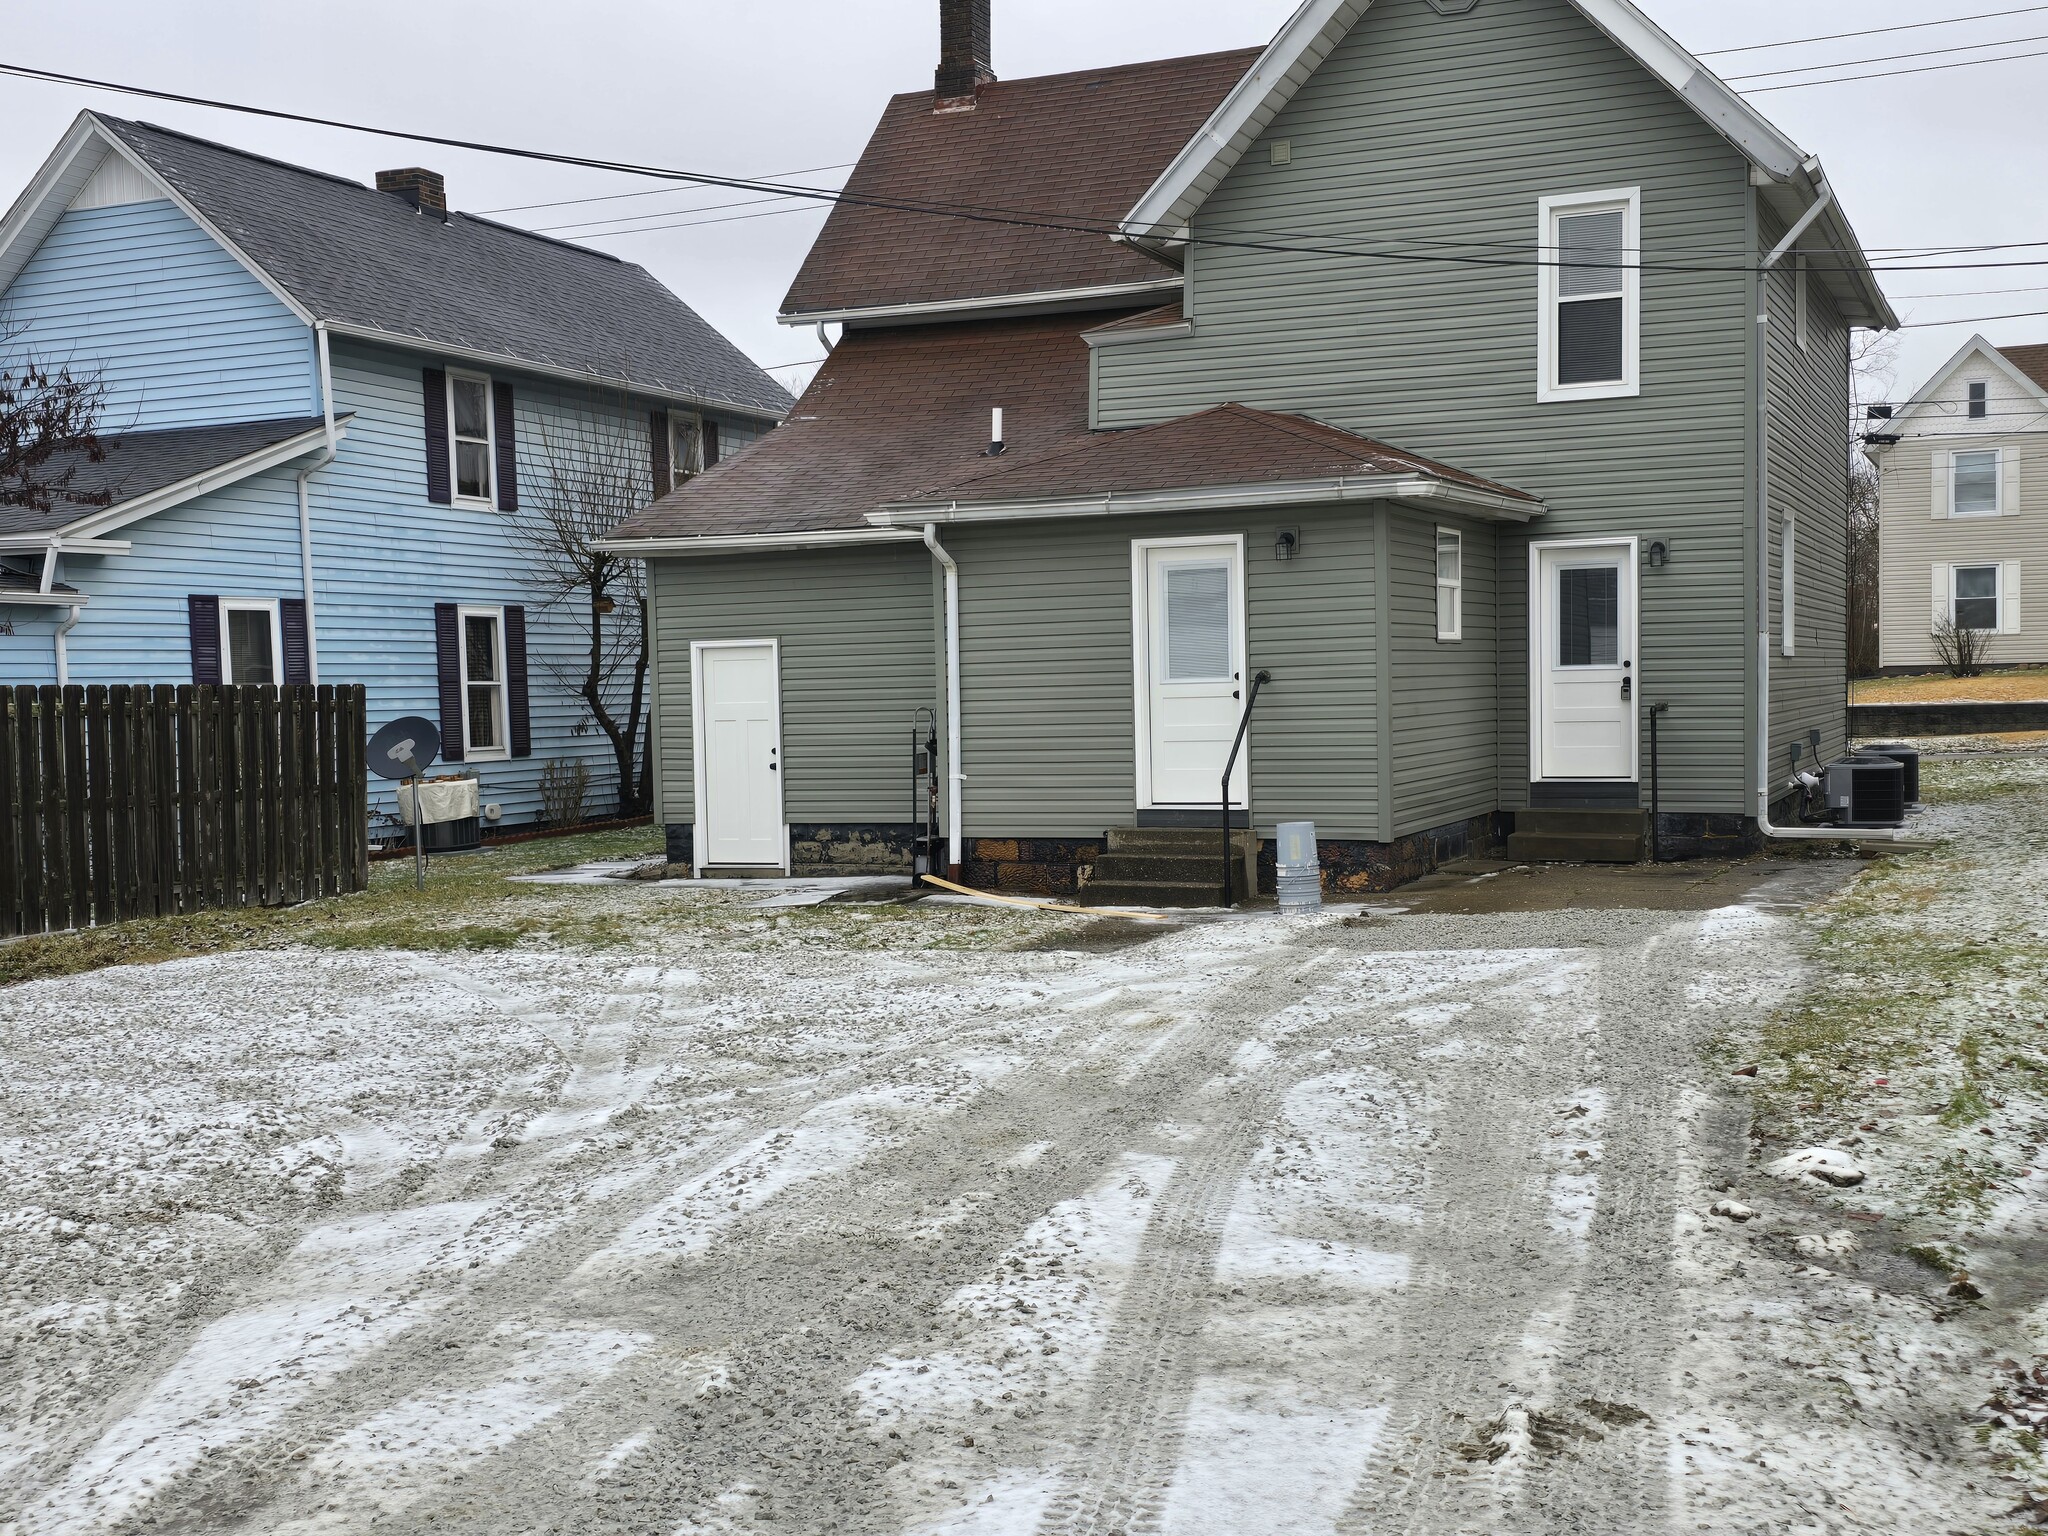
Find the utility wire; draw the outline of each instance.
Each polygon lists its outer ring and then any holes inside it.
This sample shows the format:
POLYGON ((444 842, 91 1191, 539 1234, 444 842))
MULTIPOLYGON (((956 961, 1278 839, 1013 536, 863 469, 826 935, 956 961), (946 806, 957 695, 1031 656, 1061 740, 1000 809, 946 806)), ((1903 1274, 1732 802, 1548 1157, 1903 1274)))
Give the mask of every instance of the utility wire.
MULTIPOLYGON (((1791 66, 1748 74, 1723 77, 1724 83, 1733 84, 1738 82, 1794 74, 1816 73, 1820 71, 1921 58, 2036 42, 2048 41, 2048 34, 2036 34, 2023 37, 2006 38, 1979 43, 1838 61, 1802 66, 1791 66)), ((1964 62, 1999 62, 1998 58, 1964 62)))
POLYGON ((1943 320, 1903 322, 1900 328, 1925 328, 1974 324, 2005 320, 2035 318, 2048 318, 2048 311, 2031 311, 1943 320))
MULTIPOLYGON (((513 205, 492 209, 478 210, 479 215, 491 215, 663 195, 673 189, 656 188, 636 191, 568 199, 525 205, 513 205)), ((829 165, 790 170, 766 174, 754 179, 765 180, 777 180, 787 177, 851 168, 857 162, 843 162, 829 165)), ((669 210, 675 213, 688 210, 669 210)))
POLYGON ((2048 56, 2048 50, 2034 50, 2025 52, 1974 60, 1967 60, 1911 68, 1882 71, 1859 75, 1838 76, 1826 79, 1750 87, 1740 93, 1747 95, 1928 73, 2048 56))
POLYGON ((1703 58, 1797 46, 1809 43, 1828 41, 1960 24, 1973 21, 1999 18, 2048 10, 2048 5, 2037 4, 2009 10, 1914 23, 1891 25, 1770 43, 1762 43, 1722 49, 1703 51, 1694 56, 1703 58))

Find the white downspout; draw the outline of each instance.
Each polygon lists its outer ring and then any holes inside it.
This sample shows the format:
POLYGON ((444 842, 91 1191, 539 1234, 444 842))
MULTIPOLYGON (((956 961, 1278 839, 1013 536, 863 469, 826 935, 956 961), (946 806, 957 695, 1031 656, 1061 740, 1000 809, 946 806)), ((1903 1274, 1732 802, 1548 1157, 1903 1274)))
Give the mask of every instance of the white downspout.
POLYGON ((925 523, 922 541, 944 568, 948 787, 948 859, 950 877, 957 879, 963 863, 962 811, 964 774, 961 756, 962 729, 961 720, 959 593, 957 564, 937 539, 936 523, 925 523))
POLYGON ((1904 828, 1861 831, 1854 829, 1774 826, 1769 818, 1773 769, 1770 733, 1770 661, 1773 645, 1770 598, 1770 501, 1769 274, 1834 201, 1834 191, 1816 158, 1808 158, 1803 167, 1815 187, 1815 201, 1762 260, 1757 274, 1758 292, 1754 348, 1756 391, 1755 448, 1757 456, 1755 477, 1757 576, 1756 595, 1757 667, 1755 819, 1760 835, 1768 840, 1898 840, 1905 837, 1904 828))
MULTIPOLYGON (((68 636, 80 621, 82 609, 77 603, 69 606, 67 618, 56 628, 53 638, 54 667, 56 684, 60 687, 68 685, 68 636)), ((60 550, 59 541, 53 537, 46 548, 40 590, 45 595, 53 594, 60 550)))
POLYGON ((337 451, 328 332, 324 322, 316 322, 314 328, 325 437, 322 457, 296 474, 296 480, 302 586, 305 609, 309 680, 316 685, 320 679, 316 632, 314 560, 308 485, 311 476, 334 460, 337 451))

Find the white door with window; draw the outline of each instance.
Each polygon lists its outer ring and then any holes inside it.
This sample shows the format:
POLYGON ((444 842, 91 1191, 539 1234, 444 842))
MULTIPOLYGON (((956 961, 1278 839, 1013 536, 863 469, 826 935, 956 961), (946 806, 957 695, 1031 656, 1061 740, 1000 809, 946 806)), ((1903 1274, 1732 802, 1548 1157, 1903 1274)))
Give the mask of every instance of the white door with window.
POLYGON ((774 641, 698 642, 693 646, 699 866, 782 868, 785 852, 781 784, 778 647, 774 641))
POLYGON ((1635 542, 1533 544, 1532 548, 1532 777, 1543 781, 1633 780, 1637 778, 1635 631, 1635 542))
MULTIPOLYGON (((1232 539, 1138 541, 1134 546, 1134 592, 1140 807, 1215 807, 1220 800, 1222 775, 1240 721, 1244 670, 1243 542, 1232 539)), ((1240 752, 1231 780, 1231 803, 1244 805, 1248 778, 1247 753, 1240 752)))

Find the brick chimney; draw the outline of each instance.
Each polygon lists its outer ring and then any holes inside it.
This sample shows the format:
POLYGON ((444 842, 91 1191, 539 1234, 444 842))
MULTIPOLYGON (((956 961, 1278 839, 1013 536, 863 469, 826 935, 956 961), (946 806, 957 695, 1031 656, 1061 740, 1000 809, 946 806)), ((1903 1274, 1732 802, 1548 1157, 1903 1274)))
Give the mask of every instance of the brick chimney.
POLYGON ((378 190, 401 198, 420 210, 445 215, 448 210, 444 179, 439 173, 418 167, 377 171, 375 183, 378 190))
POLYGON ((939 109, 972 107, 979 87, 996 79, 991 66, 991 0, 940 0, 941 57, 935 76, 936 105, 939 109))

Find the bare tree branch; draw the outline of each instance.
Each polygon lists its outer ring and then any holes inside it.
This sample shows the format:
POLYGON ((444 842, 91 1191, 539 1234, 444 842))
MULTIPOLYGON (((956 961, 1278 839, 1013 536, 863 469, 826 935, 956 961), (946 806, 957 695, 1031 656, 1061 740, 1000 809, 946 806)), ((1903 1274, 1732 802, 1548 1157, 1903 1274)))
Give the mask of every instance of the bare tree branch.
MULTIPOLYGON (((48 513, 61 501, 82 507, 111 505, 112 491, 74 492, 69 489, 81 462, 103 463, 108 453, 98 431, 107 392, 98 369, 74 371, 69 365, 54 366, 30 352, 0 366, 0 505, 21 506, 48 513)), ((0 349, 10 348, 24 327, 0 323, 0 349)))

